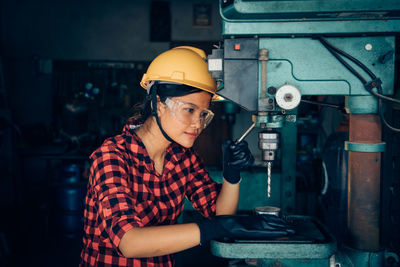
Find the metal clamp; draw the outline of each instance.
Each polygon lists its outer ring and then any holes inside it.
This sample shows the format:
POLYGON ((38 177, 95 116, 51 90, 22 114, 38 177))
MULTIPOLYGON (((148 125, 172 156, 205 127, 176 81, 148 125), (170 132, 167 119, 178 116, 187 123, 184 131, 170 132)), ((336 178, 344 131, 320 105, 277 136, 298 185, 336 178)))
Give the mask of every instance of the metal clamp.
POLYGON ((358 152, 373 153, 384 152, 385 150, 386 144, 385 142, 377 143, 359 143, 347 141, 345 141, 345 145, 344 146, 346 151, 358 152))

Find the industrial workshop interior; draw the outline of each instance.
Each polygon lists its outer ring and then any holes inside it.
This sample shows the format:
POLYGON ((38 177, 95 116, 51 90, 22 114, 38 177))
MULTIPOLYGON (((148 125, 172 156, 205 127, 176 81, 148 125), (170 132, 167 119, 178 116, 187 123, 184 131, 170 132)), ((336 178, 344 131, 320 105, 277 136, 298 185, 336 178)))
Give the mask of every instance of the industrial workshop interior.
MULTIPOLYGON (((219 239, 175 253, 175 266, 315 266, 338 267, 400 266, 400 0, 291 0, 172 0, 56 1, 0 0, 0 208, 0 266, 79 266, 83 242, 85 201, 91 165, 89 157, 107 138, 118 135, 148 94, 139 83, 154 58, 167 50, 180 46, 191 46, 205 50, 208 71, 216 81, 218 100, 209 105, 215 116, 193 145, 213 181, 222 182, 223 155, 222 146, 224 140, 245 140, 254 158, 253 165, 241 172, 240 193, 237 214, 272 214, 285 220, 295 231, 290 235, 271 239, 237 240, 219 239)), ((194 222, 202 217, 187 199, 177 224, 194 222)))

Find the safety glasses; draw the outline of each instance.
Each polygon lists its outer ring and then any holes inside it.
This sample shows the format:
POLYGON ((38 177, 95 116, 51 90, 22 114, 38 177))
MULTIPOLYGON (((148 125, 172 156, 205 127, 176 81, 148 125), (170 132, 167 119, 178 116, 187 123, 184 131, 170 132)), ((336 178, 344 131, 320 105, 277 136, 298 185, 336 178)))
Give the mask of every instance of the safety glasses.
POLYGON ((171 113, 176 119, 185 124, 190 125, 200 121, 201 127, 206 128, 212 120, 215 114, 210 110, 201 108, 194 104, 185 102, 170 98, 167 98, 165 102, 166 105, 171 112, 171 113))

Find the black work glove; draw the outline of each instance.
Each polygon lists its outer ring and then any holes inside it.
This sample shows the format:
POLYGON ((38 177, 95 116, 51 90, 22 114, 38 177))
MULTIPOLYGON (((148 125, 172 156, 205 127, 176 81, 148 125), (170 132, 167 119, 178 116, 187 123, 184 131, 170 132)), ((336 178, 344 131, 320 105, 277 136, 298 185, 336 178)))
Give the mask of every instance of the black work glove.
POLYGON ((223 176, 229 183, 234 184, 238 183, 240 180, 240 171, 246 169, 254 163, 254 158, 249 150, 248 145, 246 141, 242 141, 236 145, 232 140, 225 140, 222 145, 223 155, 223 176))
POLYGON ((264 240, 286 236, 290 234, 294 234, 294 229, 289 226, 285 221, 278 217, 273 215, 221 215, 213 217, 210 219, 204 219, 198 222, 197 223, 200 229, 201 239, 200 243, 204 244, 209 241, 215 239, 219 239, 224 237, 237 240, 264 240))

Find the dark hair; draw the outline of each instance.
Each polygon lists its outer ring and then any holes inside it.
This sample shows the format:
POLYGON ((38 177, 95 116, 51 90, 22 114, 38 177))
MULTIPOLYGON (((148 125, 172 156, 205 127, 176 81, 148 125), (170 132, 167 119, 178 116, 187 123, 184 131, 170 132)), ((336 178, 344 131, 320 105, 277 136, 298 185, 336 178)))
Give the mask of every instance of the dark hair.
MULTIPOLYGON (((187 85, 179 84, 169 84, 155 83, 151 88, 151 90, 157 90, 157 94, 159 97, 161 102, 165 102, 168 97, 178 97, 186 95, 203 91, 203 90, 193 87, 187 85)), ((151 115, 151 91, 145 98, 143 103, 138 104, 134 106, 134 115, 128 119, 134 122, 134 124, 141 124, 145 122, 151 115)))

